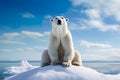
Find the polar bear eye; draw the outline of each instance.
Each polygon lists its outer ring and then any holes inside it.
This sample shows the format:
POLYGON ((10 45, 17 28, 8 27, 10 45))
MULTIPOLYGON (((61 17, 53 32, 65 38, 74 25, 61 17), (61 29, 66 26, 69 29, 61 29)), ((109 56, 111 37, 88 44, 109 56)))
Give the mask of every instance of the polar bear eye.
POLYGON ((51 17, 50 21, 53 22, 53 19, 51 17))
POLYGON ((67 19, 66 17, 66 21, 69 21, 68 17, 67 19))
POLYGON ((61 19, 65 19, 62 17, 61 15, 61 19))
POLYGON ((57 19, 56 17, 55 19, 57 19))

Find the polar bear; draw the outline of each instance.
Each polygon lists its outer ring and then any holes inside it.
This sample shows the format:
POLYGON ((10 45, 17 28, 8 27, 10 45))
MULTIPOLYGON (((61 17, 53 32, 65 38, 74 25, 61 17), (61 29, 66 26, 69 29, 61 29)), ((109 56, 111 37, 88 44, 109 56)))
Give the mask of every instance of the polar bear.
POLYGON ((82 64, 82 62, 80 54, 77 50, 74 49, 72 38, 70 31, 68 29, 68 25, 67 23, 68 19, 63 17, 64 16, 56 16, 56 17, 51 19, 52 26, 52 30, 50 34, 49 45, 48 49, 44 50, 41 58, 41 64, 42 68, 44 66, 51 65, 49 64, 54 65, 61 64, 66 67, 69 67, 71 65, 81 66, 82 64))

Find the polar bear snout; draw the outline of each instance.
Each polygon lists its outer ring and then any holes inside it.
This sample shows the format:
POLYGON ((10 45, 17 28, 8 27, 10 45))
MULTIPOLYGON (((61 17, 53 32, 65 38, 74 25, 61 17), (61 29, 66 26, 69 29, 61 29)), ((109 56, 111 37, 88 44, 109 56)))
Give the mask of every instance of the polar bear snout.
POLYGON ((62 23, 62 21, 61 20, 57 20, 57 25, 61 25, 62 23))

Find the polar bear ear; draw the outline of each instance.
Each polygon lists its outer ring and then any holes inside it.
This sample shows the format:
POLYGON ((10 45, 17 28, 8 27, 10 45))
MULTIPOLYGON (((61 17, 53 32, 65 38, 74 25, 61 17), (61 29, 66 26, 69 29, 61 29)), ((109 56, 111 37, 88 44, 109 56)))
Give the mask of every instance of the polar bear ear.
POLYGON ((66 21, 69 21, 68 17, 67 19, 66 17, 66 21))
POLYGON ((53 22, 53 18, 51 18, 50 21, 53 22))

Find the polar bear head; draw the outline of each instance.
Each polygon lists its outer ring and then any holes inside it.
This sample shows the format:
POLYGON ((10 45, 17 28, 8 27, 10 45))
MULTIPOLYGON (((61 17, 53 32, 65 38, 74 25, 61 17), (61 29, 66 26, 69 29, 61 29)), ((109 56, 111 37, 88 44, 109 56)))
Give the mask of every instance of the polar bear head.
POLYGON ((52 24, 52 29, 55 33, 59 33, 67 30, 68 28, 67 29, 68 25, 67 23, 69 19, 67 18, 62 17, 64 16, 55 16, 57 17, 53 18, 50 19, 52 24))

